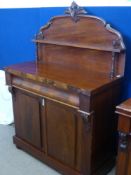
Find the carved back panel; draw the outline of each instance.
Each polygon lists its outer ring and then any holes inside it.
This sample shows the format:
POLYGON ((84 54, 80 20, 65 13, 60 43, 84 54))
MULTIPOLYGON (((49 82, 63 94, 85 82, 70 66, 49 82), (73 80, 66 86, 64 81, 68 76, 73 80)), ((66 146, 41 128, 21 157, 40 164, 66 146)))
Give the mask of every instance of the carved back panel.
MULTIPOLYGON (((35 41, 37 44, 37 60, 41 62, 41 63, 58 64, 65 66, 71 66, 69 67, 75 66, 88 69, 94 71, 105 73, 113 77, 119 75, 123 75, 124 73, 125 51, 124 53, 125 48, 121 34, 115 30, 111 28, 109 24, 108 24, 103 20, 97 17, 88 15, 79 15, 82 13, 74 12, 70 7, 68 13, 70 12, 72 16, 68 15, 55 17, 51 19, 49 23, 45 26, 41 28, 40 32, 37 36, 35 41)), ((81 7, 78 11, 82 11, 81 7)))

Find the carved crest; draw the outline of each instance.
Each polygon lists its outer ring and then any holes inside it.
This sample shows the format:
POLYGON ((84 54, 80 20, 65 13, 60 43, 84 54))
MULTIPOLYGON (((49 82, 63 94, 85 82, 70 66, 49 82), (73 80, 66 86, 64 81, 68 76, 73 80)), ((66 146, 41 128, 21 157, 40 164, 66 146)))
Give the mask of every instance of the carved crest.
POLYGON ((76 23, 79 19, 79 15, 84 15, 88 13, 81 7, 80 7, 73 1, 70 7, 69 7, 67 11, 65 11, 65 14, 69 14, 76 23))

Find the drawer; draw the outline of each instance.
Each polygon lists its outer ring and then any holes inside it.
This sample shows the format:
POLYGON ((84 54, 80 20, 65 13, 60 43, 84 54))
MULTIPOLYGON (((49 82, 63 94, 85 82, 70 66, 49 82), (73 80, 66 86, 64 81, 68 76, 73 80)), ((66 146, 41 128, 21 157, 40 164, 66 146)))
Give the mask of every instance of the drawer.
POLYGON ((77 93, 74 93, 63 90, 53 87, 51 87, 41 83, 37 83, 32 81, 26 80, 28 79, 23 79, 15 77, 12 80, 12 86, 17 88, 18 89, 22 89, 20 90, 26 91, 30 93, 44 97, 48 99, 50 99, 60 103, 62 103, 71 107, 78 108, 79 108, 79 97, 77 93))

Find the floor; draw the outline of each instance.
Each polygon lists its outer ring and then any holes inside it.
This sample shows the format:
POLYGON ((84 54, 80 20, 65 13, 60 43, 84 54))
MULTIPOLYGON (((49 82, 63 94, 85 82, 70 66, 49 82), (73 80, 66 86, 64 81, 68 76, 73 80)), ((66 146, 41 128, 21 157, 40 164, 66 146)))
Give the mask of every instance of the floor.
MULTIPOLYGON (((61 175, 38 160, 34 158, 28 154, 23 151, 16 148, 12 141, 12 137, 14 134, 14 127, 12 126, 8 126, 0 125, 0 175, 61 175)), ((115 175, 115 171, 114 169, 107 175, 115 175)))

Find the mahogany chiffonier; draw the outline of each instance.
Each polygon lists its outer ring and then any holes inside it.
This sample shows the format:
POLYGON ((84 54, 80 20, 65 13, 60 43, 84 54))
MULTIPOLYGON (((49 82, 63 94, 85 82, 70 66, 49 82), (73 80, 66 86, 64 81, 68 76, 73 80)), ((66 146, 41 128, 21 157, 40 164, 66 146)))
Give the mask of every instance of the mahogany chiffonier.
POLYGON ((37 57, 35 61, 18 64, 10 66, 5 69, 6 73, 6 78, 9 89, 12 93, 15 124, 15 131, 14 142, 16 146, 26 151, 57 170, 64 175, 105 175, 111 168, 115 161, 115 153, 114 149, 115 137, 115 132, 117 132, 117 127, 114 115, 115 106, 121 103, 119 99, 123 80, 125 56, 125 48, 121 34, 112 28, 103 20, 97 17, 86 14, 85 10, 79 7, 74 1, 70 8, 66 11, 66 15, 52 18, 46 26, 42 27, 34 40, 37 49, 36 53, 37 57))
POLYGON ((118 123, 119 141, 118 150, 117 163, 116 174, 119 175, 131 175, 131 98, 130 98, 116 107, 116 113, 118 113, 118 123))

